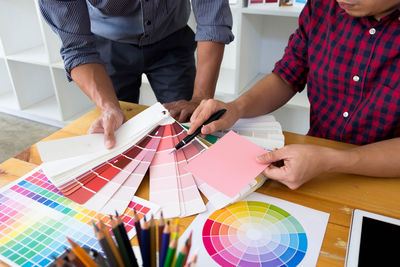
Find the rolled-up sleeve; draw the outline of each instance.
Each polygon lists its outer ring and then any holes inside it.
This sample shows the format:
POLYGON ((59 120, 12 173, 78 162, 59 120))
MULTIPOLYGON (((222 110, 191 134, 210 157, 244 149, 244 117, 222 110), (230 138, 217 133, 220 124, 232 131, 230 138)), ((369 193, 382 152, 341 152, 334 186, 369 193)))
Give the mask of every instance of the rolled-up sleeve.
POLYGON ((80 65, 90 63, 103 63, 100 58, 95 46, 95 38, 90 29, 90 20, 87 6, 85 0, 71 0, 67 1, 57 0, 39 0, 39 4, 40 10, 44 19, 50 26, 54 32, 58 35, 61 40, 62 44, 60 51, 64 64, 68 79, 71 81, 70 73, 73 68, 80 65))
POLYGON ((309 68, 308 59, 308 33, 310 29, 311 19, 311 1, 308 1, 300 15, 299 20, 299 26, 295 32, 291 35, 283 56, 275 65, 273 72, 276 73, 291 84, 294 90, 298 92, 302 91, 306 85, 309 68))
POLYGON ((192 0, 193 13, 194 13, 197 24, 196 33, 196 41, 212 41, 227 44, 233 41, 234 37, 232 31, 232 14, 230 9, 228 0, 192 0))

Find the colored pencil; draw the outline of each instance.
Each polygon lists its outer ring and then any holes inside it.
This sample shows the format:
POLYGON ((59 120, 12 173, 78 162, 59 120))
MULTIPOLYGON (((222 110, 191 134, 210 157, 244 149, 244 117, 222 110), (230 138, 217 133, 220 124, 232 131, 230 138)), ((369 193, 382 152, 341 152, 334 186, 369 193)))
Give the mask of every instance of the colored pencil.
POLYGON ((150 224, 150 262, 150 266, 152 267, 156 267, 156 249, 157 243, 156 245, 157 240, 156 236, 156 228, 153 215, 151 215, 150 224))
POLYGON ((167 221, 167 223, 164 228, 163 233, 161 247, 161 253, 159 259, 159 266, 162 267, 163 267, 167 253, 169 245, 170 237, 170 221, 167 221))
POLYGON ((138 267, 137 260, 133 251, 132 246, 127 233, 126 230, 125 226, 121 218, 116 211, 116 222, 123 242, 127 251, 128 256, 131 263, 131 266, 138 267))
POLYGON ((143 266, 146 267, 150 267, 150 231, 149 227, 150 227, 149 223, 146 221, 146 217, 144 217, 144 220, 141 228, 142 230, 141 229, 142 248, 141 246, 142 254, 143 266))
POLYGON ((85 266, 79 258, 69 249, 65 249, 67 256, 68 260, 74 264, 75 266, 76 267, 85 267, 85 266))
POLYGON ((96 238, 97 238, 106 256, 108 264, 111 266, 119 266, 117 261, 111 249, 111 248, 106 240, 102 231, 98 228, 96 224, 92 221, 93 226, 95 231, 96 238))
POLYGON ((198 251, 196 251, 193 255, 190 261, 185 264, 185 267, 195 267, 196 265, 198 255, 198 251))
MULTIPOLYGON (((104 257, 95 250, 94 249, 90 249, 88 254, 93 258, 96 264, 100 267, 109 267, 109 265, 106 261, 104 257)), ((116 264, 115 266, 117 266, 116 264)))
POLYGON ((170 267, 172 264, 174 260, 176 251, 177 244, 177 240, 178 236, 177 233, 170 243, 166 257, 164 264, 164 267, 170 267))
POLYGON ((118 249, 120 253, 125 266, 130 266, 130 260, 128 254, 127 249, 125 245, 120 232, 118 226, 116 222, 112 217, 110 214, 110 221, 116 242, 117 242, 118 249))
POLYGON ((157 227, 158 235, 158 239, 157 244, 158 252, 159 258, 161 254, 162 244, 163 231, 165 226, 165 224, 162 211, 161 210, 160 219, 158 221, 158 229, 157 227))
POLYGON ((179 219, 178 217, 175 221, 174 229, 171 237, 172 240, 179 237, 179 219))
POLYGON ((175 263, 174 266, 175 267, 181 267, 183 266, 185 262, 183 261, 185 260, 188 253, 188 244, 189 238, 188 238, 183 246, 180 250, 175 263))
POLYGON ((65 259, 61 257, 57 257, 53 256, 53 257, 56 267, 71 267, 70 263, 65 260, 65 259))
POLYGON ((188 256, 190 252, 192 241, 192 234, 193 232, 191 231, 188 238, 186 242, 187 242, 187 252, 184 260, 183 263, 185 265, 188 259, 188 256))
POLYGON ((86 251, 75 242, 73 241, 68 237, 67 238, 67 239, 71 246, 72 250, 72 251, 82 262, 85 266, 90 267, 97 267, 97 265, 93 260, 86 252, 86 251))
POLYGON ((141 242, 141 230, 140 219, 135 208, 134 209, 134 219, 135 223, 136 235, 139 247, 140 249, 142 245, 141 242))
POLYGON ((99 220, 100 230, 102 231, 107 242, 110 247, 113 254, 117 261, 119 266, 123 267, 125 266, 123 262, 122 258, 118 249, 113 240, 107 227, 103 222, 102 220, 99 220))

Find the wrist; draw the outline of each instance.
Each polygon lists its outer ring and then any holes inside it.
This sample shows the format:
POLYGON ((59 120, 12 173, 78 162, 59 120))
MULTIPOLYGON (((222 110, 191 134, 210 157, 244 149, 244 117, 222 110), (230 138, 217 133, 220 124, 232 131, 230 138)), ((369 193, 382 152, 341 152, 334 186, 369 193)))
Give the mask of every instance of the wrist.
POLYGON ((358 159, 358 155, 355 150, 354 152, 350 150, 339 150, 330 148, 326 148, 327 152, 327 157, 320 157, 322 158, 326 158, 327 160, 327 167, 326 171, 329 172, 349 173, 355 163, 358 159))

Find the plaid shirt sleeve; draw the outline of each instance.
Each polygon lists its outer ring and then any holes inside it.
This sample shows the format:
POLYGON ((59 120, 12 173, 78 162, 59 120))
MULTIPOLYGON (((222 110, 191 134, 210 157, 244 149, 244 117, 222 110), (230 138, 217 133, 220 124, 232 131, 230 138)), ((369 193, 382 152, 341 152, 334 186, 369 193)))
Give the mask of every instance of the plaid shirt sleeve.
POLYGON ((307 75, 309 70, 308 57, 308 34, 311 22, 311 0, 309 0, 302 11, 299 18, 299 26, 295 32, 291 35, 283 57, 275 65, 273 72, 277 74, 282 78, 290 83, 295 91, 299 92, 303 90, 307 81, 307 75))

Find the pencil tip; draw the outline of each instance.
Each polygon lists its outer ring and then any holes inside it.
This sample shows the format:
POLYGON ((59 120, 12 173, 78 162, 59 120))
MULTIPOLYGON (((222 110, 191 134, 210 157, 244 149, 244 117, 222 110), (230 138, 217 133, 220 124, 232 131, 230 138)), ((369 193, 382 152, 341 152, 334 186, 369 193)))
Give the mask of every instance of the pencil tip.
POLYGON ((116 215, 114 216, 119 217, 118 211, 116 210, 115 209, 115 213, 116 215))
POLYGON ((98 230, 99 230, 97 226, 94 222, 95 221, 91 220, 93 226, 96 232, 98 232, 98 230))
POLYGON ((143 216, 144 223, 145 222, 147 221, 146 216, 143 216))
POLYGON ((113 220, 113 218, 111 214, 110 213, 109 217, 112 222, 113 220))

